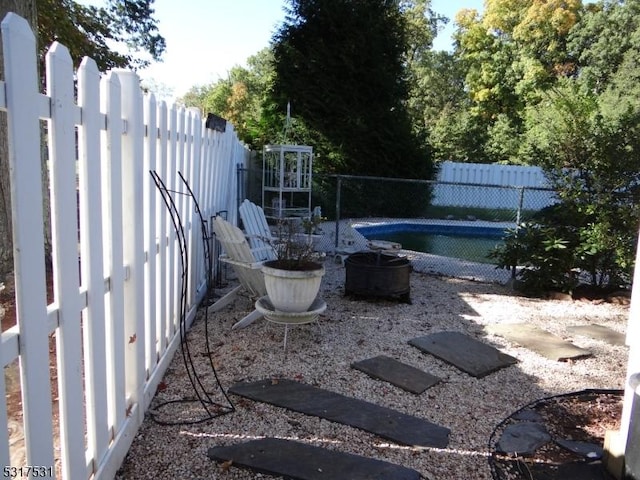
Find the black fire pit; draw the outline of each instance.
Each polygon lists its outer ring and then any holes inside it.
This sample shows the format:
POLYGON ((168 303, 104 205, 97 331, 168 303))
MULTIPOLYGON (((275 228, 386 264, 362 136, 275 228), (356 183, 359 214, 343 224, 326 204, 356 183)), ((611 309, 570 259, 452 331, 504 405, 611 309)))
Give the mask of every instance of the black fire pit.
POLYGON ((411 303, 410 296, 410 280, 411 264, 407 258, 375 252, 360 252, 350 255, 345 262, 346 275, 345 294, 358 295, 370 297, 381 297, 396 298, 407 303, 411 303))

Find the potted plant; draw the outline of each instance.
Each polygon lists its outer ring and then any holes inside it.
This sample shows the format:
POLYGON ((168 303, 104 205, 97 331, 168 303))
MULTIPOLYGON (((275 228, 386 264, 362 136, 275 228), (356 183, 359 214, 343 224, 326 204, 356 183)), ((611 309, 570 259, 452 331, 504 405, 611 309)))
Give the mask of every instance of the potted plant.
POLYGON ((296 236, 304 241, 311 247, 315 249, 319 240, 322 238, 322 232, 319 226, 322 221, 326 220, 321 214, 314 212, 308 217, 301 218, 302 233, 297 233, 296 236))
POLYGON ((291 219, 279 221, 273 246, 276 254, 276 259, 264 263, 262 267, 268 297, 272 305, 277 311, 294 313, 307 311, 317 297, 325 270, 323 265, 317 261, 313 245, 299 236, 298 231, 299 223, 291 219))

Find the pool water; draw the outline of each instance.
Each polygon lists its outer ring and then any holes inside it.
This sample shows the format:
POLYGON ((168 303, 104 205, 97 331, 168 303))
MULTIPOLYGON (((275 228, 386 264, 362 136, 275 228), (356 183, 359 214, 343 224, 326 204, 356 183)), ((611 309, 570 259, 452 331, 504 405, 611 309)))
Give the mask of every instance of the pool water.
POLYGON ((502 237, 504 233, 503 229, 465 227, 461 229, 454 226, 447 226, 422 224, 391 224, 389 225, 377 225, 373 227, 357 227, 357 230, 370 240, 381 240, 400 243, 403 249, 462 259, 479 263, 494 264, 495 260, 487 258, 488 253, 497 246, 502 244, 502 237))

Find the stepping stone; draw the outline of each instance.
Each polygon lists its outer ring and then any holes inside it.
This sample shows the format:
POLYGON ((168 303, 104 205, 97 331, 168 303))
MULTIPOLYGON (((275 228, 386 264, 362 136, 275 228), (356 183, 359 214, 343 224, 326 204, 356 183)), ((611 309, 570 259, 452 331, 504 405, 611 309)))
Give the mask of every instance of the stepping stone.
POLYGON ((545 426, 539 423, 529 422, 510 424, 503 432, 497 444, 497 452, 527 456, 533 455, 538 448, 549 442, 551 438, 545 426))
POLYGON ((590 337, 595 339, 604 341, 612 345, 617 345, 624 346, 626 339, 625 335, 604 326, 596 324, 589 325, 579 325, 566 327, 568 332, 590 337))
POLYGON ((535 480, 611 480, 612 476, 607 471, 604 465, 600 461, 588 462, 590 463, 577 462, 566 463, 558 465, 553 465, 539 463, 527 464, 528 478, 535 480))
POLYGON ((537 327, 522 323, 516 323, 512 324, 497 324, 484 327, 488 332, 501 336, 509 340, 533 351, 549 359, 556 361, 586 357, 592 355, 589 351, 576 346, 571 343, 564 340, 559 337, 537 327))
POLYGON ((444 361, 477 378, 481 378, 497 370, 517 363, 517 359, 501 352, 495 348, 459 332, 441 332, 409 340, 409 344, 444 361))
POLYGON ((365 401, 349 397, 317 387, 286 379, 268 380, 235 384, 229 389, 231 393, 255 400, 358 428, 395 442, 406 445, 445 448, 448 444, 449 429, 432 423, 425 420, 365 401))
POLYGON ((591 460, 601 459, 604 452, 603 446, 586 442, 563 439, 556 439, 555 442, 560 446, 576 454, 591 460))
POLYGON ((234 466, 249 468, 259 473, 300 480, 389 480, 417 480, 421 478, 420 473, 406 467, 379 460, 342 452, 334 451, 289 440, 267 438, 229 446, 212 447, 208 451, 209 458, 221 462, 231 461, 234 466))
POLYGON ((528 408, 516 413, 511 417, 516 420, 531 422, 535 422, 540 423, 544 421, 544 417, 537 412, 528 408))
POLYGON ((351 367, 361 371, 371 376, 388 382, 400 388, 415 394, 420 394, 430 387, 439 382, 441 379, 412 366, 406 364, 387 356, 381 355, 375 357, 352 363, 351 367))

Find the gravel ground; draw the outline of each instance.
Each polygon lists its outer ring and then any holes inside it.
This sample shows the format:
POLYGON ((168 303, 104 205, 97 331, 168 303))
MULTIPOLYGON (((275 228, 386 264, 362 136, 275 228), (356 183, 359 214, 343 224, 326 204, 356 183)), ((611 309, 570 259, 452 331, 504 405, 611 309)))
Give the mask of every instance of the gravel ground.
MULTIPOLYGON (((273 436, 380 459, 413 468, 429 480, 490 479, 488 441, 495 426, 522 406, 543 397, 590 388, 623 388, 627 359, 627 348, 568 334, 566 326, 596 323, 624 333, 628 314, 628 306, 585 301, 544 300, 519 297, 503 285, 435 276, 415 272, 411 273, 411 305, 387 300, 370 301, 344 297, 345 268, 328 257, 322 295, 329 306, 318 323, 290 328, 287 354, 283 349, 284 327, 261 320, 244 329, 231 332, 231 326, 253 308, 250 299, 241 296, 227 309, 205 317, 203 308, 188 335, 189 349, 201 382, 221 404, 226 399, 217 392, 205 342, 205 323, 216 372, 225 390, 236 382, 275 378, 294 379, 411 414, 452 429, 448 449, 412 448, 391 444, 376 436, 356 429, 231 395, 236 411, 199 424, 161 425, 148 414, 119 472, 118 479, 253 479, 273 477, 208 460, 208 447, 273 436), (459 331, 483 341, 518 359, 519 363, 478 380, 407 344, 408 339, 440 331, 459 331), (557 363, 483 331, 486 324, 526 322, 547 330, 593 352, 593 357, 557 363), (417 396, 349 368, 352 362, 383 354, 436 375, 444 380, 417 396)), ((172 422, 201 419, 205 413, 197 403, 181 401, 194 395, 178 350, 151 405, 157 420, 172 422), (173 399, 179 402, 160 405, 173 399)))

